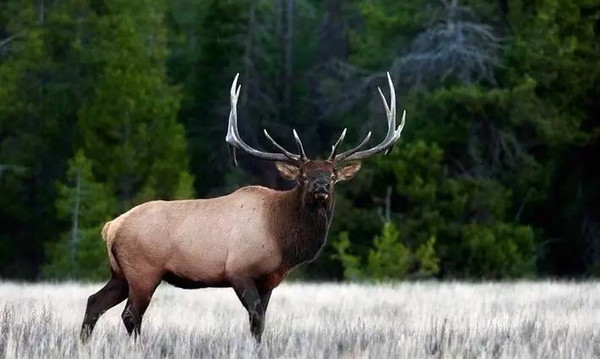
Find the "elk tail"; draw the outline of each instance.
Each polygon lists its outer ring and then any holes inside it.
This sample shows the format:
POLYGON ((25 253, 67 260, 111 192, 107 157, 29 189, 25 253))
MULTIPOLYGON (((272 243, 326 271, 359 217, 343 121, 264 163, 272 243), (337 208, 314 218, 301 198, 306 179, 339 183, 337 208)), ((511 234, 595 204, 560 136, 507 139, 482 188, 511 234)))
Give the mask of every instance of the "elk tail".
POLYGON ((115 274, 121 274, 121 269, 114 255, 113 250, 113 246, 115 238, 116 232, 111 226, 112 221, 108 221, 104 226, 102 230, 102 237, 106 244, 110 263, 111 269, 115 274))

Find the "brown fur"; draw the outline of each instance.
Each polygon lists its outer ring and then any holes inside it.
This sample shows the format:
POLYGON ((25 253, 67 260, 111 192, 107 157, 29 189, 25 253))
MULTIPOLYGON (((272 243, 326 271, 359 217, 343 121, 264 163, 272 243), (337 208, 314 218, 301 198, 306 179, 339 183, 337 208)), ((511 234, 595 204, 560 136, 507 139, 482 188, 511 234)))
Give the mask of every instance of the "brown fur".
POLYGON ((317 252, 314 247, 320 248, 324 242, 331 216, 330 210, 317 209, 315 214, 298 203, 301 192, 297 189, 281 192, 255 186, 243 188, 227 196, 210 200, 160 201, 148 202, 135 208, 112 221, 105 237, 111 259, 111 266, 116 273, 124 272, 125 277, 130 281, 144 274, 162 278, 165 272, 171 272, 182 278, 207 283, 226 281, 237 278, 256 278, 291 269, 301 262, 313 259, 317 252), (113 246, 119 258, 112 258, 113 246))

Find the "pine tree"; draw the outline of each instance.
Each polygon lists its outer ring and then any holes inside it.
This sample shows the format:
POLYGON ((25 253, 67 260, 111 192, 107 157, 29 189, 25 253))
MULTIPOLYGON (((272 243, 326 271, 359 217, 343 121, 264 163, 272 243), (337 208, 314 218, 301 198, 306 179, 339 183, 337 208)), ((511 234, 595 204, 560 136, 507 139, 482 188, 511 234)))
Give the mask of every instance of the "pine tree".
POLYGON ((69 163, 65 182, 58 182, 57 187, 58 196, 56 200, 56 207, 58 218, 69 223, 70 229, 60 236, 59 241, 47 243, 48 261, 43 270, 45 276, 53 278, 81 278, 100 279, 106 277, 109 269, 106 258, 106 247, 100 235, 102 227, 106 221, 110 220, 111 214, 115 212, 116 200, 110 188, 106 185, 97 181, 94 177, 92 163, 80 149, 69 163))
POLYGON ((77 31, 76 19, 69 14, 80 6, 81 1, 70 0, 63 2, 37 2, 5 1, 0 8, 0 164, 0 216, 4 222, 0 236, 0 275, 28 278, 33 278, 38 274, 43 255, 44 241, 54 239, 58 231, 54 208, 55 182, 64 171, 68 159, 72 154, 77 106, 76 94, 79 88, 79 82, 75 81, 79 67, 72 45, 75 41, 77 31))
POLYGON ((190 198, 193 194, 192 186, 193 178, 187 171, 188 161, 186 139, 183 127, 176 121, 181 97, 178 89, 169 84, 165 72, 166 40, 163 19, 165 11, 164 2, 149 1, 133 6, 130 2, 116 1, 107 1, 107 12, 98 18, 94 37, 87 56, 91 59, 91 67, 97 75, 93 95, 84 102, 79 112, 79 126, 83 139, 83 146, 93 162, 99 180, 109 185, 118 195, 120 211, 128 209, 133 205, 152 199, 190 198))

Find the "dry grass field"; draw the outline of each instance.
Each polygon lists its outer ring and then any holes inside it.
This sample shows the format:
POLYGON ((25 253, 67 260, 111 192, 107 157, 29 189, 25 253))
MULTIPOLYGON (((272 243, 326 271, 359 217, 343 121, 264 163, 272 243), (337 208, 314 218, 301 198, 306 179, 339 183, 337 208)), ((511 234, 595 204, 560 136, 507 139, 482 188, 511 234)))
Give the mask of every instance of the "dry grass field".
POLYGON ((144 319, 141 340, 136 342, 128 338, 120 319, 123 304, 109 311, 101 318, 91 339, 86 345, 80 344, 78 334, 87 296, 100 288, 101 284, 28 284, 0 283, 0 358, 235 358, 554 358, 583 358, 600 357, 600 283, 535 282, 467 284, 423 282, 386 285, 320 284, 287 284, 275 290, 267 314, 267 324, 262 345, 256 345, 250 336, 245 312, 231 289, 181 290, 164 284, 160 286, 144 319))

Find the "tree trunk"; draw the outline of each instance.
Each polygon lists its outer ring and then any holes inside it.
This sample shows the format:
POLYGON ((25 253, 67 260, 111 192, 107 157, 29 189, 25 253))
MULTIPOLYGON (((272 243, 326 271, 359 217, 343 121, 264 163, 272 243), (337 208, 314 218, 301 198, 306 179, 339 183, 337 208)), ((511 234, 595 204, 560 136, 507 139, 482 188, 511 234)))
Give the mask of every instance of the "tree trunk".
MULTIPOLYGON (((249 0, 249 7, 248 22, 246 31, 244 51, 243 68, 243 78, 249 85, 251 80, 252 62, 252 55, 253 37, 255 30, 256 4, 256 0, 249 0)), ((248 96, 250 91, 246 90, 241 92, 240 113, 248 113, 249 110, 248 105, 248 96)))
POLYGON ((283 80, 283 95, 282 104, 283 108, 282 115, 284 121, 290 121, 291 111, 291 92, 293 80, 293 52, 294 20, 294 10, 295 0, 286 0, 285 25, 284 43, 283 52, 284 56, 283 61, 283 69, 284 73, 283 80))
POLYGON ((70 262, 74 267, 76 258, 78 242, 78 235, 79 231, 78 227, 79 215, 80 204, 81 190, 81 174, 78 170, 77 174, 76 185, 76 191, 74 205, 72 215, 72 225, 70 245, 70 262))

